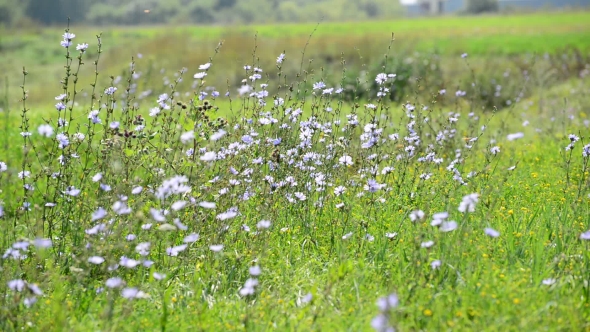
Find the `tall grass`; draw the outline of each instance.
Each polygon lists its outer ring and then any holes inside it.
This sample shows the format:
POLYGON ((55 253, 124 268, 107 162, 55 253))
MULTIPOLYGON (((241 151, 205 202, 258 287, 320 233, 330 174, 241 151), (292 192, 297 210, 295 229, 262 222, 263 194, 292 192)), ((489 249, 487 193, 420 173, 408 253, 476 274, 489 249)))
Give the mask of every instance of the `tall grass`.
POLYGON ((491 82, 479 79, 468 54, 461 58, 468 81, 439 82, 437 56, 413 56, 425 65, 411 66, 393 55, 389 45, 361 71, 350 71, 344 58, 328 69, 307 60, 314 43, 302 53, 260 51, 259 45, 244 50, 240 79, 211 87, 214 75, 224 75, 224 63, 217 61, 224 47, 213 48, 209 59, 171 73, 134 57, 123 74, 102 78, 102 36, 92 51, 67 29, 62 42, 65 68, 54 98, 55 110, 41 118, 29 107, 28 71, 23 69, 19 118, 9 116, 4 123, 8 146, 0 157, 1 208, 0 329, 8 331, 31 330, 365 330, 518 329, 583 330, 589 328, 589 174, 588 116, 581 107, 588 101, 586 60, 564 72, 563 78, 583 77, 567 86, 576 89, 569 103, 539 109, 523 94, 532 80, 542 81, 543 66, 520 68, 491 82))

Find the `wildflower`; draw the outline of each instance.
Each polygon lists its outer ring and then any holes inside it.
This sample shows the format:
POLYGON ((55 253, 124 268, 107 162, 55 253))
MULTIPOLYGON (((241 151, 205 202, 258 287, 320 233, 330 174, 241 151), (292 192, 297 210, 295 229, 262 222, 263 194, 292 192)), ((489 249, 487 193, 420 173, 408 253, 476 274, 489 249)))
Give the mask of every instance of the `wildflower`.
POLYGON ((216 158, 216 153, 214 152, 207 152, 199 158, 201 159, 199 160, 206 161, 214 161, 216 158))
POLYGON ((80 53, 84 53, 88 47, 89 45, 86 43, 81 43, 83 44, 78 44, 76 48, 76 50, 82 52, 80 53))
POLYGON ((260 275, 261 273, 261 268, 258 266, 253 266, 249 268, 249 274, 252 276, 256 277, 260 275))
POLYGON ((320 81, 321 82, 314 83, 313 86, 313 90, 325 89, 324 88, 326 87, 325 83, 320 81))
POLYGON ((186 144, 195 139, 194 131, 191 130, 191 131, 186 132, 180 135, 180 141, 184 144, 186 144))
POLYGON ((128 299, 144 298, 148 295, 144 293, 145 292, 139 290, 136 288, 124 288, 121 293, 122 297, 128 299))
POLYGON ((243 297, 251 295, 254 295, 255 291, 255 287, 259 285, 257 279, 253 279, 251 278, 247 280, 246 281, 244 285, 240 290, 239 293, 243 297))
POLYGON ((590 144, 585 145, 582 149, 582 154, 584 158, 588 158, 590 155, 590 144))
POLYGON ((393 293, 389 295, 390 296, 379 298, 377 301, 377 305, 379 309, 381 312, 385 312, 390 310, 398 306, 399 302, 399 298, 398 298, 397 294, 393 293))
POLYGON ((585 232, 580 235, 580 239, 583 240, 590 240, 590 230, 589 230, 585 232))
POLYGON ((173 257, 178 256, 179 253, 183 251, 187 248, 187 244, 183 244, 183 245, 176 246, 167 248, 166 251, 168 255, 173 257))
POLYGON ((353 165, 353 162, 351 157, 347 155, 345 155, 339 158, 339 163, 346 166, 350 166, 353 165))
POLYGON ((524 137, 524 133, 520 132, 516 133, 507 135, 507 140, 510 141, 511 141, 522 138, 524 137))
POLYGON ((50 239, 40 238, 36 238, 33 243, 35 247, 40 248, 48 248, 52 246, 52 242, 50 239))
POLYGON ((185 201, 176 201, 171 205, 171 209, 175 211, 178 211, 185 207, 187 204, 187 202, 185 201))
POLYGON ((464 53, 460 56, 463 58, 467 58, 468 54, 466 53, 464 53))
POLYGON ((425 217, 425 213, 421 210, 414 210, 416 211, 412 211, 409 216, 412 222, 419 221, 417 220, 421 220, 425 217))
POLYGON ((230 210, 219 214, 216 218, 221 221, 234 218, 236 215, 237 217, 237 212, 230 210))
POLYGON ((149 251, 151 244, 150 242, 143 242, 141 243, 137 244, 135 248, 136 252, 142 256, 147 256, 149 253, 149 251))
POLYGON ((422 248, 429 248, 433 246, 434 244, 434 242, 432 241, 425 241, 427 242, 422 242, 421 245, 422 248))
POLYGON ((207 77, 207 73, 205 72, 198 72, 200 73, 196 73, 194 76, 195 79, 200 79, 202 80, 206 75, 207 77))
POLYGON ((312 293, 307 293, 307 294, 303 296, 300 300, 301 305, 302 304, 306 304, 309 303, 313 300, 313 296, 312 293))
POLYGON ((153 275, 154 279, 159 281, 164 279, 165 277, 166 279, 166 274, 162 274, 157 272, 155 272, 151 275, 153 275))
POLYGON ((18 178, 20 179, 29 178, 31 174, 31 173, 32 172, 24 170, 26 171, 22 171, 18 173, 18 178))
POLYGON ((212 63, 207 63, 203 64, 199 66, 199 70, 208 70, 210 68, 211 64, 212 63))
POLYGON ((491 237, 495 238, 500 236, 500 233, 494 229, 490 228, 485 228, 484 231, 485 234, 491 237))
POLYGON ((339 186, 335 188, 334 191, 335 196, 339 196, 343 194, 346 190, 346 188, 342 186, 339 186))
POLYGON ((28 308, 29 308, 37 302, 37 298, 35 297, 28 297, 23 300, 23 304, 28 308))
POLYGON ((5 172, 6 172, 8 168, 6 163, 4 162, 0 162, 0 173, 5 172))
POLYGON ((7 283, 8 288, 14 291, 20 292, 24 289, 26 284, 24 280, 18 279, 14 279, 16 280, 12 280, 7 283))
POLYGON ((140 262, 136 260, 127 258, 128 257, 122 256, 119 263, 122 266, 128 268, 135 268, 138 264, 139 266, 140 262))
POLYGON ((138 187, 134 187, 132 190, 132 194, 137 195, 141 193, 143 189, 141 186, 136 186, 138 187))
POLYGON ((218 244, 220 245, 211 245, 210 244, 209 249, 212 251, 217 253, 222 251, 224 247, 222 244, 218 244))
POLYGON ((97 256, 92 256, 88 258, 88 262, 97 265, 101 264, 106 260, 103 257, 97 256))
POLYGON ((121 278, 117 277, 115 277, 107 279, 105 283, 106 287, 111 288, 117 288, 122 286, 124 282, 123 281, 121 278))
POLYGON ((216 141, 222 138, 227 132, 224 130, 222 129, 212 135, 210 139, 213 141, 216 141))
POLYGON ((281 53, 277 58, 276 62, 278 63, 276 64, 280 64, 284 61, 285 57, 285 54, 281 53))
POLYGON ((77 196, 80 194, 81 190, 76 188, 73 186, 69 186, 64 193, 67 195, 76 197, 77 196))
POLYGON ((263 220, 257 223, 257 228, 260 229, 267 229, 271 226, 271 222, 267 220, 263 220))
POLYGON ((54 132, 52 127, 48 124, 43 124, 38 127, 38 133, 42 136, 46 137, 50 137, 52 136, 54 132))
POLYGON ((65 32, 62 37, 63 37, 64 40, 66 40, 70 41, 75 38, 76 35, 72 33, 68 32, 65 32))
POLYGON ((347 240, 352 237, 353 233, 351 232, 348 233, 342 236, 343 241, 344 240, 347 240))
POLYGON ((183 241, 185 243, 193 243, 199 240, 200 237, 199 234, 193 233, 191 234, 186 236, 183 241))
POLYGON ((495 155, 500 152, 500 148, 497 146, 495 146, 491 148, 490 151, 491 153, 495 155))
POLYGON ((370 179, 364 187, 365 190, 372 193, 376 192, 384 187, 386 185, 377 183, 377 181, 373 179, 370 179))
POLYGON ((67 96, 67 94, 61 94, 57 96, 56 95, 55 100, 60 101, 64 100, 67 96))
POLYGON ((385 73, 381 73, 376 76, 375 80, 377 83, 377 84, 381 85, 386 82, 388 78, 386 74, 385 73))
POLYGON ((199 202, 199 206, 204 207, 202 208, 213 209, 217 206, 216 205, 214 202, 209 202, 201 201, 203 202, 199 202))
POLYGON ((449 232, 454 230, 457 229, 458 226, 456 222, 454 221, 449 221, 447 222, 442 222, 439 229, 440 229, 441 232, 449 232))
POLYGON ((105 89, 104 93, 107 95, 113 95, 117 90, 117 88, 115 87, 109 87, 105 89))
POLYGON ((435 270, 439 268, 440 268, 441 264, 442 264, 440 260, 436 260, 432 262, 431 263, 430 265, 433 270, 435 270))
POLYGON ((458 208, 459 211, 463 213, 468 212, 475 212, 475 208, 476 204, 478 201, 479 194, 475 193, 467 195, 465 197, 464 195, 463 199, 458 208))
POLYGON ((396 237, 398 233, 397 232, 394 232, 390 233, 385 233, 385 235, 388 239, 392 239, 396 237))

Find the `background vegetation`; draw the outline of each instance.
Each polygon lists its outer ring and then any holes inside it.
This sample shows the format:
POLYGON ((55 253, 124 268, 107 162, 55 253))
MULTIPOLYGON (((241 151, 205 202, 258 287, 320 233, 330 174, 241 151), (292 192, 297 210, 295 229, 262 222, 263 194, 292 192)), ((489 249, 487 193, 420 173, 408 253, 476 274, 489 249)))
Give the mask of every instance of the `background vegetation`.
POLYGON ((0 104, 0 331, 41 331, 88 330, 336 331, 501 330, 583 331, 590 329, 590 141, 590 80, 590 14, 584 11, 503 16, 458 17, 349 23, 265 24, 232 27, 172 26, 71 26, 73 44, 63 48, 63 28, 3 28, 0 42, 2 82, 0 104), (440 225, 440 211, 449 214, 440 225), (89 43, 83 53, 75 47, 89 43))

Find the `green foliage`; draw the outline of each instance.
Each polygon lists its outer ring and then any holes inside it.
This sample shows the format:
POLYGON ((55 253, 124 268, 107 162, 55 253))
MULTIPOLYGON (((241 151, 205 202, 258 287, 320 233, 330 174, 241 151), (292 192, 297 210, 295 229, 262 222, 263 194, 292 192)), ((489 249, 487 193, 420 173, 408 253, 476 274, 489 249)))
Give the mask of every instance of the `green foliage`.
POLYGON ((309 0, 286 1, 268 0, 135 0, 128 1, 114 0, 102 0, 98 1, 84 0, 25 0, 15 3, 8 0, 1 0, 0 5, 0 24, 13 25, 14 12, 21 12, 34 21, 43 24, 64 24, 69 17, 73 23, 80 24, 109 25, 138 25, 170 23, 191 23, 200 24, 223 23, 254 23, 347 20, 354 20, 370 18, 390 18, 402 15, 403 11, 398 2, 386 0, 325 0, 321 1, 309 0))
MULTIPOLYGON (((402 331, 472 331, 551 330, 583 331, 590 329, 590 253, 588 249, 590 202, 589 86, 588 39, 568 35, 571 26, 581 27, 584 14, 550 16, 479 18, 476 35, 459 40, 448 22, 462 22, 468 32, 474 20, 398 21, 401 33, 389 49, 386 35, 382 45, 370 40, 383 25, 348 26, 332 24, 314 34, 300 64, 301 47, 307 44, 309 25, 264 26, 255 52, 247 37, 251 30, 211 30, 227 39, 220 53, 204 42, 204 29, 168 30, 160 36, 161 27, 107 31, 101 41, 118 43, 107 51, 95 44, 84 53, 53 46, 63 31, 43 28, 39 45, 25 34, 3 41, 2 46, 26 64, 41 60, 59 67, 59 73, 47 76, 43 65, 9 77, 22 86, 10 112, 0 112, 0 167, 0 331, 87 331, 263 331, 369 331, 380 313, 387 325, 402 331), (516 40, 501 29, 529 30, 532 25, 547 43, 531 42, 548 53, 542 60, 529 56, 531 35, 516 40), (263 68, 263 77, 252 85, 259 94, 237 96, 234 89, 254 72, 244 72, 244 63, 263 68), (530 95, 495 113, 492 108, 526 89, 530 95), (32 103, 37 90, 29 90, 29 81, 39 81, 50 96, 32 103), (394 292, 400 301, 386 309, 374 305, 378 299, 394 292), (231 96, 213 95, 211 84, 224 80, 231 96), (472 211, 457 208, 473 193, 479 194, 472 211), (310 87, 324 81, 327 88, 346 87, 343 95, 310 87), (436 227, 434 214, 447 210, 449 222, 436 227), (374 80, 377 73, 397 73, 380 85, 374 80), (258 282, 249 294, 240 291, 253 277, 258 282), (191 79, 198 67, 207 72, 205 80, 191 79), (391 90, 385 99, 375 96, 381 86, 391 90), (369 191, 369 179, 386 186, 369 191), (278 64, 275 57, 286 48, 286 60, 278 64), (66 109, 54 110, 58 93, 66 109), (574 48, 564 53, 565 41, 577 41, 574 48), (268 83, 268 96, 263 98, 260 83, 268 83), (184 182, 166 181, 178 175, 187 177, 184 182), (454 48, 442 47, 454 35, 454 48), (454 96, 457 89, 468 91, 465 97, 454 96), (360 146, 374 136, 373 146, 360 146), (270 227, 258 225, 261 220, 270 220, 270 227), (224 244, 218 253, 209 246, 224 244), (519 131, 524 138, 510 139, 519 131), (482 34, 488 43, 477 43, 482 34), (130 60, 141 49, 143 56, 130 60), (347 186, 340 195, 334 189, 347 186), (457 51, 470 53, 462 59, 457 51), (111 284, 118 277, 124 284, 111 284)), ((91 42, 94 31, 74 30, 76 43, 91 42)))

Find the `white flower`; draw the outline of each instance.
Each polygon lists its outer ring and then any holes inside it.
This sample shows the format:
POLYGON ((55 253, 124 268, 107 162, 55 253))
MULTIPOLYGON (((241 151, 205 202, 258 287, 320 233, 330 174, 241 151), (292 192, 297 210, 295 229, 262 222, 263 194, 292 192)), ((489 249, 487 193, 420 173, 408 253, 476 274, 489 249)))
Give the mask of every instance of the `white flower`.
POLYGON ((446 222, 442 222, 439 229, 440 229, 441 232, 449 232, 455 230, 458 226, 456 222, 454 221, 450 221, 446 222))
POLYGON ((422 248, 429 248, 433 246, 434 244, 434 242, 432 241, 425 241, 427 242, 422 242, 421 245, 422 248))
POLYGON ((121 278, 117 277, 113 277, 106 280, 105 285, 109 288, 116 288, 122 286, 124 282, 123 281, 121 278))
POLYGON ((171 205, 171 209, 175 211, 178 211, 185 207, 187 204, 187 202, 185 201, 176 201, 171 205))
POLYGON ((421 210, 414 210, 416 211, 412 211, 409 216, 412 222, 419 221, 417 220, 421 220, 425 217, 425 213, 421 210))
POLYGON ((524 133, 520 132, 516 133, 507 135, 507 140, 510 141, 511 141, 522 138, 524 137, 524 133))
POLYGON ((499 153, 500 152, 500 148, 497 146, 495 146, 491 148, 490 151, 491 153, 495 155, 499 153))
POLYGON ((205 72, 198 72, 200 73, 196 73, 194 76, 195 79, 203 79, 206 75, 207 77, 207 73, 205 72))
POLYGON ((339 163, 343 165, 349 166, 353 165, 353 162, 351 157, 347 155, 345 155, 339 158, 339 163))
POLYGON ((495 238, 500 236, 500 233, 494 229, 490 228, 485 228, 484 231, 485 234, 491 237, 495 238))
POLYGON ((216 158, 216 153, 214 152, 207 152, 201 156, 200 159, 200 160, 205 161, 214 161, 216 158))
POLYGON ((200 206, 207 209, 213 209, 217 206, 216 205, 214 202, 210 202, 202 201, 203 202, 199 202, 199 206, 200 206))
POLYGON ((83 44, 78 44, 76 48, 76 50, 81 51, 83 53, 85 52, 89 45, 86 43, 81 43, 83 44))
POLYGON ((16 280, 12 280, 7 283, 8 288, 14 291, 21 292, 24 288, 26 284, 24 280, 18 279, 14 279, 16 280))
POLYGON ((129 299, 142 298, 147 297, 147 293, 146 295, 143 291, 141 291, 136 288, 124 288, 121 293, 122 297, 129 299))
POLYGON ((180 141, 184 144, 186 144, 195 139, 194 131, 189 131, 184 133, 180 135, 180 141))
POLYGON ((46 137, 50 137, 53 135, 54 131, 52 127, 48 124, 41 124, 38 128, 38 133, 42 136, 46 137))
POLYGON ((430 265, 433 270, 437 269, 441 266, 441 262, 440 260, 436 260, 432 262, 431 263, 430 265))
POLYGON ((216 141, 222 138, 227 132, 224 130, 222 129, 212 135, 211 136, 210 138, 212 141, 216 141))
POLYGON ((210 68, 211 64, 212 63, 207 63, 203 64, 199 66, 199 70, 206 70, 210 68))
POLYGON ((463 197, 462 201, 459 206, 458 210, 463 213, 468 212, 475 212, 475 208, 476 204, 478 201, 479 194, 477 193, 473 193, 463 197))
POLYGON ((542 284, 545 285, 549 286, 555 284, 557 280, 553 278, 549 278, 542 280, 542 284))
POLYGON ((257 228, 260 229, 267 229, 271 226, 271 222, 267 220, 261 220, 261 221, 257 223, 257 228))
POLYGON ((183 241, 185 243, 193 243, 199 240, 200 237, 199 234, 193 233, 191 234, 186 236, 183 241))
POLYGON ((88 258, 88 262, 97 265, 101 264, 106 260, 103 257, 97 256, 92 256, 88 258))
POLYGON ((211 251, 216 252, 221 252, 223 250, 224 246, 221 244, 217 245, 210 245, 209 248, 211 251))
POLYGON ((4 162, 0 162, 0 173, 2 172, 6 172, 8 168, 6 163, 4 162))
POLYGON ((249 268, 249 274, 252 276, 256 277, 260 275, 261 273, 261 268, 258 266, 253 266, 249 268))
POLYGON ((346 240, 352 237, 353 233, 351 232, 348 233, 342 236, 342 239, 345 240, 346 240))

